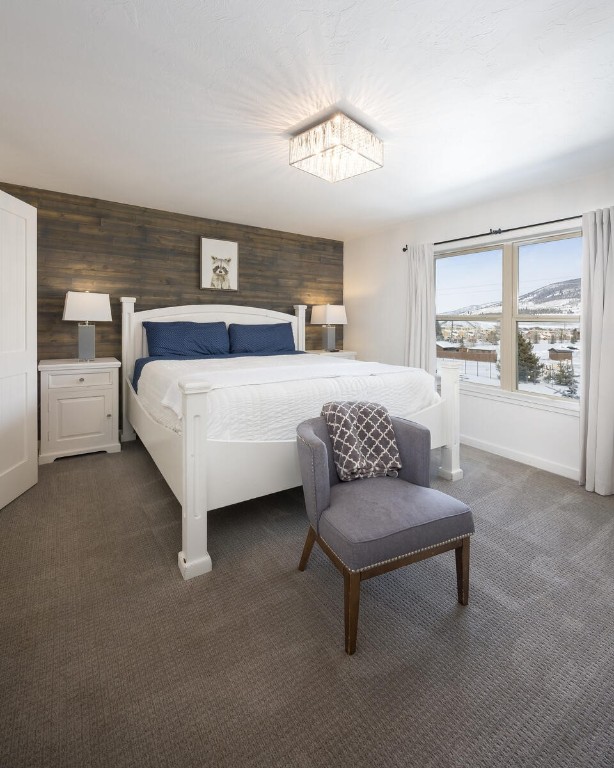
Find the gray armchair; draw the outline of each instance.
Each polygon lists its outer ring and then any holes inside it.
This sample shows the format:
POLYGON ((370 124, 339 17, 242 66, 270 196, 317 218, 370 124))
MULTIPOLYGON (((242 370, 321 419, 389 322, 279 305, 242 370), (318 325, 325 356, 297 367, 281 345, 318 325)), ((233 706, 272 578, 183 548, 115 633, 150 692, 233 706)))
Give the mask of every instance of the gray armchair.
POLYGON ((360 586, 361 581, 417 561, 454 549, 456 554, 457 594, 459 603, 467 606, 469 583, 469 543, 474 527, 471 510, 462 502, 429 487, 430 433, 426 428, 407 420, 391 417, 402 465, 398 478, 380 477, 343 482, 339 480, 333 459, 332 448, 325 420, 319 417, 301 423, 297 430, 298 451, 307 513, 310 525, 299 566, 302 572, 306 567, 314 542, 318 543, 344 577, 345 648, 350 656, 356 649, 360 586))

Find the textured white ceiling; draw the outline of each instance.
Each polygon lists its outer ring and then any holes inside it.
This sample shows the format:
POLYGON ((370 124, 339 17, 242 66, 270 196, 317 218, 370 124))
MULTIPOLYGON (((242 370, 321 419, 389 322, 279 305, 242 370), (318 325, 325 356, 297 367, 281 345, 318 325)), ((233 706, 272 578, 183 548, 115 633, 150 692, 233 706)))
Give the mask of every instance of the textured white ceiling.
POLYGON ((246 224, 347 240, 416 214, 512 192, 521 188, 576 177, 614 163, 614 2, 565 0, 399 0, 109 0, 2 0, 0 4, 0 180, 246 224), (377 133, 385 142, 385 169, 332 185, 288 166, 288 136, 336 106, 377 133))

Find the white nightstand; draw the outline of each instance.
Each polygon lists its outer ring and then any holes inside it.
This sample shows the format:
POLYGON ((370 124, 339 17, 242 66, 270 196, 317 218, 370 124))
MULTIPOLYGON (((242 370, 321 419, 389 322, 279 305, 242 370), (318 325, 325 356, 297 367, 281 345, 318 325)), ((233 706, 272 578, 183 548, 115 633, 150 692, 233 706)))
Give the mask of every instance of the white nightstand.
POLYGON ((357 355, 356 351, 341 350, 334 352, 326 350, 306 350, 311 354, 317 354, 322 355, 333 356, 339 358, 350 359, 355 360, 357 355))
POLYGON ((41 360, 37 369, 41 372, 41 435, 39 464, 50 463, 59 457, 100 451, 119 452, 121 448, 118 438, 118 372, 121 364, 116 358, 97 358, 91 361, 80 361, 75 359, 41 360))

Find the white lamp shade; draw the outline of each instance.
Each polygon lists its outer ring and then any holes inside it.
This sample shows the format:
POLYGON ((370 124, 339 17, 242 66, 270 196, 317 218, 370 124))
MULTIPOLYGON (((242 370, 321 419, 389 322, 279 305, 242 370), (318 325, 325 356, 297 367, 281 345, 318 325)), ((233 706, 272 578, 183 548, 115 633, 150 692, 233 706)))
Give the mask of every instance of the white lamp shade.
POLYGON ((85 321, 99 322, 112 320, 109 294, 85 292, 80 292, 68 291, 66 295, 63 320, 80 322, 85 321))
POLYGON ((347 324, 347 317, 344 305, 316 305, 312 307, 311 324, 328 325, 343 325, 347 324))

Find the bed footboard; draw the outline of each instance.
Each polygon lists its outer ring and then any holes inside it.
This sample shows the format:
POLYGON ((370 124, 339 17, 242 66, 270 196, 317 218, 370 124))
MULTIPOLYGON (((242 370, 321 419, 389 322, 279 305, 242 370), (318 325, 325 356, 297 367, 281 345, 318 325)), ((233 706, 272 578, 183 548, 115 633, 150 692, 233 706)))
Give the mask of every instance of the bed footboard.
POLYGON ((182 524, 182 549, 178 554, 178 565, 184 579, 189 579, 211 571, 212 563, 207 547, 207 484, 208 480, 207 463, 207 437, 206 400, 208 389, 207 384, 191 385, 184 382, 179 383, 182 394, 183 427, 182 431, 183 451, 182 524))
POLYGON ((462 479, 464 473, 460 467, 460 432, 459 397, 460 363, 450 362, 442 364, 441 385, 441 400, 435 405, 429 407, 411 417, 416 422, 428 428, 431 433, 431 449, 441 448, 441 464, 439 468, 439 476, 445 479, 453 481, 462 479))
POLYGON ((181 498, 182 510, 182 549, 178 555, 179 568, 185 580, 211 571, 211 559, 207 550, 207 511, 301 485, 296 440, 259 443, 226 442, 207 439, 207 401, 209 386, 202 382, 179 381, 182 397, 183 428, 182 433, 183 472, 181 498))
POLYGON ((445 479, 454 481, 462 479, 463 471, 460 466, 460 392, 459 388, 460 378, 460 364, 455 362, 442 364, 441 385, 441 392, 445 433, 445 441, 441 447, 441 464, 438 475, 445 479))

